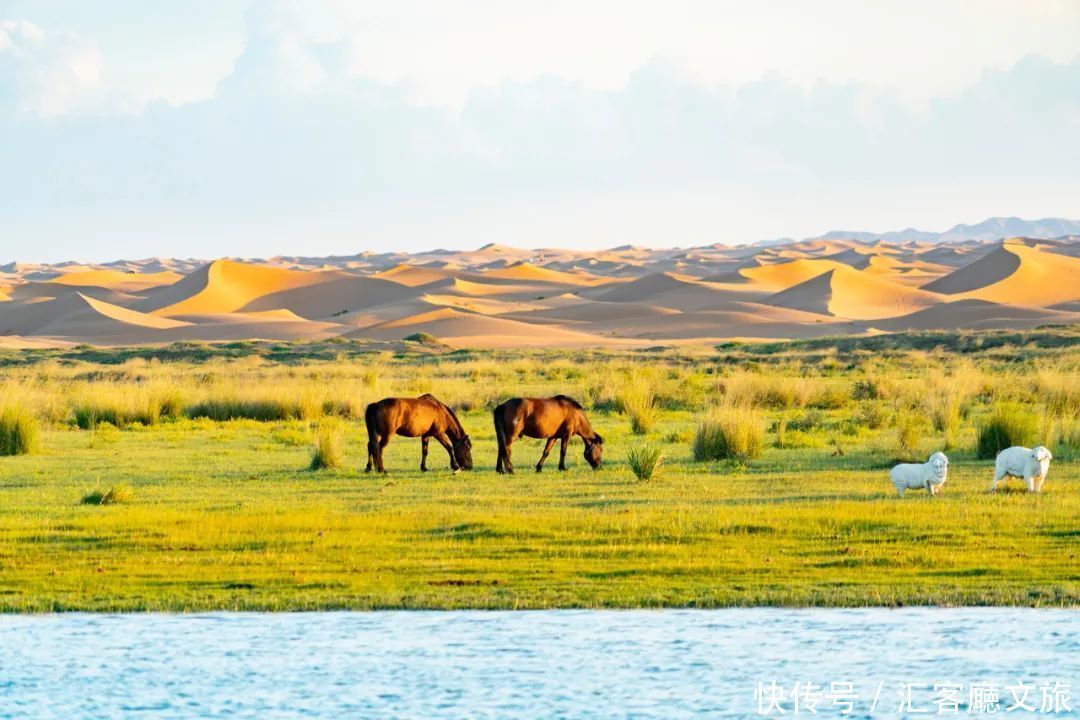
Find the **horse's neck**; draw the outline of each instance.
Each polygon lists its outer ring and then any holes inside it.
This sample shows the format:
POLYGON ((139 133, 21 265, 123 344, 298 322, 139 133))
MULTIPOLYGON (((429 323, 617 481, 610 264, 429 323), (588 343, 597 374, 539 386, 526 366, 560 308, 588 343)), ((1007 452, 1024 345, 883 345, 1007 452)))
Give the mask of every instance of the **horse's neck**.
POLYGON ((466 434, 462 425, 453 411, 444 406, 444 410, 448 416, 447 433, 452 441, 456 442, 463 438, 466 434))
POLYGON ((590 439, 595 435, 588 420, 583 411, 578 410, 577 413, 576 430, 576 434, 585 439, 590 439))

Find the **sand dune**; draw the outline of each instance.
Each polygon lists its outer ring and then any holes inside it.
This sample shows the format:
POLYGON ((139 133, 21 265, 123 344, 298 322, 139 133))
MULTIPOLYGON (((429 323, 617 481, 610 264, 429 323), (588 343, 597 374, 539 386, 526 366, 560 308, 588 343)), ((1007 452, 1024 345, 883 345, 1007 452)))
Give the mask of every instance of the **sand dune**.
POLYGON ((538 282, 572 286, 579 285, 589 285, 604 281, 604 279, 584 273, 578 273, 564 272, 536 266, 527 262, 518 262, 500 269, 490 270, 483 273, 483 278, 489 280, 494 279, 533 283, 538 282))
POLYGON ((415 266, 407 264, 400 264, 388 269, 372 275, 375 278, 388 280, 411 287, 423 286, 453 277, 450 273, 443 269, 415 266))
POLYGON ((185 322, 145 314, 107 303, 79 293, 71 293, 55 300, 6 307, 0 310, 0 334, 27 335, 62 338, 98 338, 102 337, 121 338, 126 342, 143 342, 165 339, 164 332, 187 326, 185 322))
POLYGON ((552 327, 539 328, 534 325, 516 321, 463 312, 449 308, 436 310, 351 332, 346 336, 378 339, 399 340, 421 331, 428 333, 449 344, 474 347, 539 346, 544 347, 587 344, 610 344, 610 342, 590 335, 552 327))
POLYGON ((181 340, 317 340, 338 336, 366 339, 396 347, 401 338, 421 331, 459 347, 585 346, 705 343, 734 338, 765 339, 929 329, 1029 327, 1080 322, 1080 238, 999 242, 967 241, 953 244, 865 242, 856 239, 826 238, 763 247, 712 245, 692 248, 650 249, 626 246, 595 252, 553 249, 523 250, 494 244, 470 251, 437 250, 421 254, 363 252, 331 257, 282 256, 254 262, 151 258, 89 266, 76 263, 0 265, 0 347, 30 347, 44 345, 166 343, 181 340))
POLYGON ((198 270, 177 283, 151 295, 138 309, 163 316, 197 314, 219 314, 239 311, 261 297, 297 288, 331 281, 343 277, 336 272, 305 272, 260 265, 241 263, 229 260, 218 260, 198 270))
POLYGON ((908 315, 876 321, 873 327, 892 332, 911 330, 946 330, 961 327, 969 329, 1013 329, 1032 328, 1046 324, 1072 324, 1080 322, 1080 313, 1037 308, 1012 306, 975 299, 954 301, 921 310, 908 315))
POLYGON ((893 283, 874 275, 861 272, 846 266, 840 266, 763 300, 765 304, 852 319, 872 319, 893 317, 910 313, 919 309, 942 302, 942 298, 934 293, 893 283))
POLYGON ((240 312, 253 312, 269 310, 286 309, 306 319, 322 319, 344 314, 348 312, 415 297, 417 293, 412 287, 373 277, 351 277, 345 276, 314 284, 269 293, 253 300, 241 308, 240 312))
POLYGON ((969 265, 927 285, 925 289, 965 299, 979 299, 1001 304, 1048 306, 1080 300, 1080 259, 1034 248, 1022 243, 1006 242, 984 257, 969 265))
POLYGON ((133 273, 114 270, 86 270, 78 272, 73 272, 58 276, 51 281, 56 284, 77 287, 97 287, 127 293, 136 293, 153 288, 174 284, 183 278, 181 274, 171 271, 166 271, 151 273, 133 273))
POLYGON ((742 269, 738 271, 736 281, 740 278, 744 281, 748 281, 755 287, 764 291, 776 292, 795 286, 812 278, 834 269, 847 267, 842 263, 825 259, 799 259, 782 263, 742 269))

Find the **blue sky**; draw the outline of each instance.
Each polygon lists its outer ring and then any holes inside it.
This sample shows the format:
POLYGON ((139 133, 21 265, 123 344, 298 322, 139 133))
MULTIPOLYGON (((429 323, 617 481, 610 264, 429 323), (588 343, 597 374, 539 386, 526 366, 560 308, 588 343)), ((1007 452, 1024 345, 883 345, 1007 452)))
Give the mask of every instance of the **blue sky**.
POLYGON ((367 250, 473 247, 492 241, 525 246, 599 247, 630 243, 666 246, 810 236, 834 228, 885 230, 912 225, 933 230, 994 215, 1080 217, 1080 4, 1069 0, 864 2, 778 0, 769 3, 465 0, 380 3, 339 0, 189 0, 183 3, 148 3, 137 0, 0 0, 0 262, 133 257, 352 253, 367 250))

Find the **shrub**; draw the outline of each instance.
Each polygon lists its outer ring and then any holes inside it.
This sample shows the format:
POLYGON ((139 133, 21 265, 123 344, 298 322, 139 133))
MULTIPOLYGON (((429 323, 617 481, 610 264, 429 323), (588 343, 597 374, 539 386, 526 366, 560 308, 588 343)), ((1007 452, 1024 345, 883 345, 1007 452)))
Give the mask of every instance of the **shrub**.
POLYGON ((855 417, 858 423, 870 430, 879 430, 886 424, 888 417, 886 410, 879 403, 873 402, 865 402, 860 405, 855 417))
POLYGON ((990 418, 979 427, 976 451, 979 459, 994 459, 1001 450, 1016 445, 1031 446, 1035 441, 1037 430, 1037 419, 1028 408, 1011 404, 1001 404, 996 407, 990 418))
POLYGON ((697 425, 693 446, 693 457, 697 461, 732 460, 742 462, 759 457, 764 447, 763 417, 761 413, 752 409, 743 407, 716 408, 697 425))
POLYGON ((331 469, 340 467, 343 462, 343 434, 339 424, 327 422, 320 425, 315 434, 315 441, 310 464, 310 470, 331 469))
POLYGON ((88 505, 107 505, 123 503, 131 500, 134 494, 132 489, 128 486, 124 485, 116 485, 104 490, 97 489, 87 494, 82 498, 81 503, 88 505))
POLYGON ((627 415, 630 421, 632 432, 638 435, 644 435, 652 428, 658 418, 658 410, 655 396, 649 386, 642 382, 637 382, 623 389, 616 398, 621 411, 627 415))
POLYGON ((639 482, 648 482, 655 476, 662 464, 664 455, 661 449, 647 444, 643 444, 639 446, 630 448, 627 453, 627 462, 632 472, 639 482))
POLYGON ((918 448, 923 429, 923 422, 920 414, 908 412, 900 412, 896 418, 896 428, 897 432, 896 447, 898 454, 898 459, 908 461, 918 461, 918 448))
POLYGON ((38 447, 40 431, 40 423, 34 415, 25 409, 17 406, 10 406, 3 409, 0 413, 0 456, 25 455, 35 453, 38 447))
POLYGON ((440 345, 441 343, 436 337, 425 332, 419 332, 407 336, 403 338, 404 341, 417 343, 427 345, 440 345))

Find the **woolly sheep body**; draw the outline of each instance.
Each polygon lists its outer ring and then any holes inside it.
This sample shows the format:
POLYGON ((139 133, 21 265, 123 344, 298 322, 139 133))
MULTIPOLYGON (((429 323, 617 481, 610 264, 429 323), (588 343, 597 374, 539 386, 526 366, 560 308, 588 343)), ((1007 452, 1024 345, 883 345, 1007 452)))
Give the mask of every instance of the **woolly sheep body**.
POLYGON ((939 493, 947 477, 948 460, 944 453, 936 452, 923 464, 907 463, 897 465, 890 471, 890 477, 898 495, 902 497, 907 489, 914 489, 923 488, 932 496, 939 493))
POLYGON ((1022 478, 1028 487, 1029 492, 1040 492, 1046 477, 1052 457, 1048 449, 1043 446, 1038 446, 1032 449, 1020 446, 1014 446, 1001 451, 996 457, 994 478, 991 487, 991 491, 995 491, 999 482, 1008 477, 1022 478))

